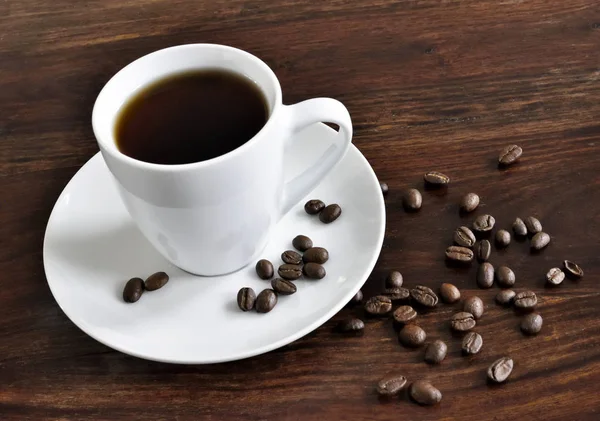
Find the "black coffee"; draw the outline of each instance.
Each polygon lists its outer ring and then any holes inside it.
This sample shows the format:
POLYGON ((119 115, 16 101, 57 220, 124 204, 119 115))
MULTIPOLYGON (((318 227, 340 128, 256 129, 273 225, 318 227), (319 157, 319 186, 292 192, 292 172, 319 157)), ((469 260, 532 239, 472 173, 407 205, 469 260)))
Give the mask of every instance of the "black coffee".
POLYGON ((115 133, 117 147, 123 154, 145 162, 170 165, 192 163, 207 160, 227 153, 237 148, 249 140, 261 130, 268 118, 268 106, 265 96, 255 83, 246 77, 236 73, 219 69, 206 69, 181 73, 158 81, 140 91, 123 106, 117 118, 115 133))

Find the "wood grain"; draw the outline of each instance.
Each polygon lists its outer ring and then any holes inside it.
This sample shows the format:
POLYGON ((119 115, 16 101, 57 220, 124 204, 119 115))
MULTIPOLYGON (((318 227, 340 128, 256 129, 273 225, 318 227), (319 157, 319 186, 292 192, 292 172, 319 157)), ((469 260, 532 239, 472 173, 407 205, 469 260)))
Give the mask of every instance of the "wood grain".
POLYGON ((19 1, 0 1, 0 152, 0 274, 0 420, 310 420, 596 420, 600 418, 600 261, 598 245, 600 210, 600 6, 596 0, 373 0, 365 1, 221 0, 19 1), (468 359, 460 355, 460 341, 449 332, 447 321, 459 305, 443 305, 419 318, 430 339, 447 340, 450 355, 439 367, 423 363, 423 350, 408 350, 399 345, 390 319, 367 319, 364 336, 347 338, 332 332, 336 322, 347 314, 363 315, 359 308, 347 308, 312 334, 282 349, 243 361, 207 366, 183 366, 148 362, 112 351, 79 331, 55 304, 44 278, 41 252, 44 230, 53 204, 70 177, 98 150, 89 124, 94 98, 109 77, 133 59, 160 48, 189 42, 214 42, 238 46, 263 58, 280 77, 287 104, 318 95, 338 98, 348 106, 355 124, 355 143, 389 187, 386 240, 378 264, 364 289, 366 298, 382 290, 385 274, 393 268, 402 271, 407 285, 424 284, 437 289, 442 282, 456 283, 465 296, 480 295, 487 311, 476 329, 484 336, 483 352, 468 359), (520 315, 492 303, 497 289, 477 290, 475 280, 476 265, 462 269, 447 267, 442 256, 455 228, 473 218, 458 215, 459 198, 471 190, 483 198, 478 212, 494 214, 499 227, 508 227, 516 216, 538 215, 553 240, 544 252, 531 256, 527 242, 514 242, 504 251, 493 250, 492 263, 510 265, 517 274, 517 288, 531 288, 538 294, 545 327, 537 337, 524 337, 518 330, 520 315), (445 396, 439 406, 423 408, 405 398, 379 401, 373 388, 381 376, 394 372, 432 380, 445 396), (401 207, 402 189, 422 186, 422 173, 434 169, 449 174, 453 181, 446 191, 425 191, 422 211, 406 214, 401 207), (586 270, 585 278, 551 289, 544 287, 543 274, 566 258, 576 261, 586 270), (485 370, 492 361, 506 353, 515 359, 515 369, 508 383, 494 387, 486 383, 485 370), (497 153, 507 144, 519 143, 525 151, 521 163, 504 171, 496 168, 497 153))

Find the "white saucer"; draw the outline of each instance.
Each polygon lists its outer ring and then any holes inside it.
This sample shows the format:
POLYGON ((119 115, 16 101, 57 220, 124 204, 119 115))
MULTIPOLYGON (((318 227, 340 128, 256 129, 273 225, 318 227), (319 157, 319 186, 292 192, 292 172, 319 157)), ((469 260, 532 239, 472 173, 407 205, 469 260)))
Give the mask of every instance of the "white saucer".
MULTIPOLYGON (((107 346, 137 357, 164 362, 197 364, 222 362, 255 356, 285 345, 311 332, 336 314, 362 286, 373 269, 382 246, 385 226, 385 209, 379 183, 369 163, 356 147, 352 146, 343 160, 309 196, 330 203, 339 203, 343 210, 341 217, 332 224, 326 225, 305 213, 301 202, 281 220, 262 255, 278 267, 282 251, 292 249, 291 240, 298 234, 309 235, 316 245, 327 247, 331 258, 326 264, 327 276, 321 280, 297 280, 298 291, 294 295, 281 297, 271 313, 242 312, 236 305, 237 290, 245 286, 252 287, 257 293, 271 284, 256 277, 253 265, 226 276, 206 278, 191 275, 173 266, 156 252, 137 229, 121 202, 111 175, 99 153, 83 166, 64 189, 51 214, 46 231, 43 254, 46 276, 53 295, 65 314, 86 333, 107 346), (121 297, 126 280, 135 276, 144 278, 156 271, 165 271, 171 276, 168 284, 158 291, 146 292, 136 304, 126 304, 121 297)), ((298 134, 289 151, 290 178, 329 146, 335 131, 322 124, 316 124, 298 134)))

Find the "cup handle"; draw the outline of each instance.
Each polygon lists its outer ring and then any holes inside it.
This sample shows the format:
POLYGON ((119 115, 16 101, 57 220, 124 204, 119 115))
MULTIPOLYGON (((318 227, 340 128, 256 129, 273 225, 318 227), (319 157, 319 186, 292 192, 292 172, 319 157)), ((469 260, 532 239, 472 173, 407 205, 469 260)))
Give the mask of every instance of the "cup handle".
POLYGON ((288 212, 292 207, 315 187, 322 179, 341 159, 345 154, 350 144, 352 137, 352 125, 349 112, 341 102, 331 98, 314 98, 289 106, 284 106, 289 114, 293 134, 310 125, 320 122, 333 123, 339 125, 339 131, 333 144, 320 156, 316 162, 296 177, 285 184, 283 192, 282 215, 288 212))

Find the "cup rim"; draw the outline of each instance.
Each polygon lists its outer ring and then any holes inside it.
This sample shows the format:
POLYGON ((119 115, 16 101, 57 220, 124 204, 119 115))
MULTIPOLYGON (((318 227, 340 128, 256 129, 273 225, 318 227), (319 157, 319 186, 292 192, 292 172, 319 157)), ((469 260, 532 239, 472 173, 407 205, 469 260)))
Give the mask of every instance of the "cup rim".
POLYGON ((135 166, 142 169, 169 172, 197 169, 216 165, 242 154, 260 139, 268 129, 276 123, 272 122, 282 107, 282 93, 280 83, 272 69, 263 61, 251 53, 234 47, 219 44, 203 43, 195 43, 193 44, 183 44, 161 49, 142 56, 123 67, 108 80, 99 93, 95 101, 92 112, 92 126, 95 138, 102 152, 110 155, 123 163, 135 166), (207 160, 182 164, 161 164, 142 161, 123 154, 117 147, 114 141, 110 142, 100 136, 98 111, 99 105, 109 86, 129 68, 151 57, 168 54, 176 50, 195 50, 197 49, 214 49, 227 50, 246 57, 255 62, 268 76, 275 89, 275 97, 271 113, 265 124, 254 136, 238 147, 222 155, 207 160))

